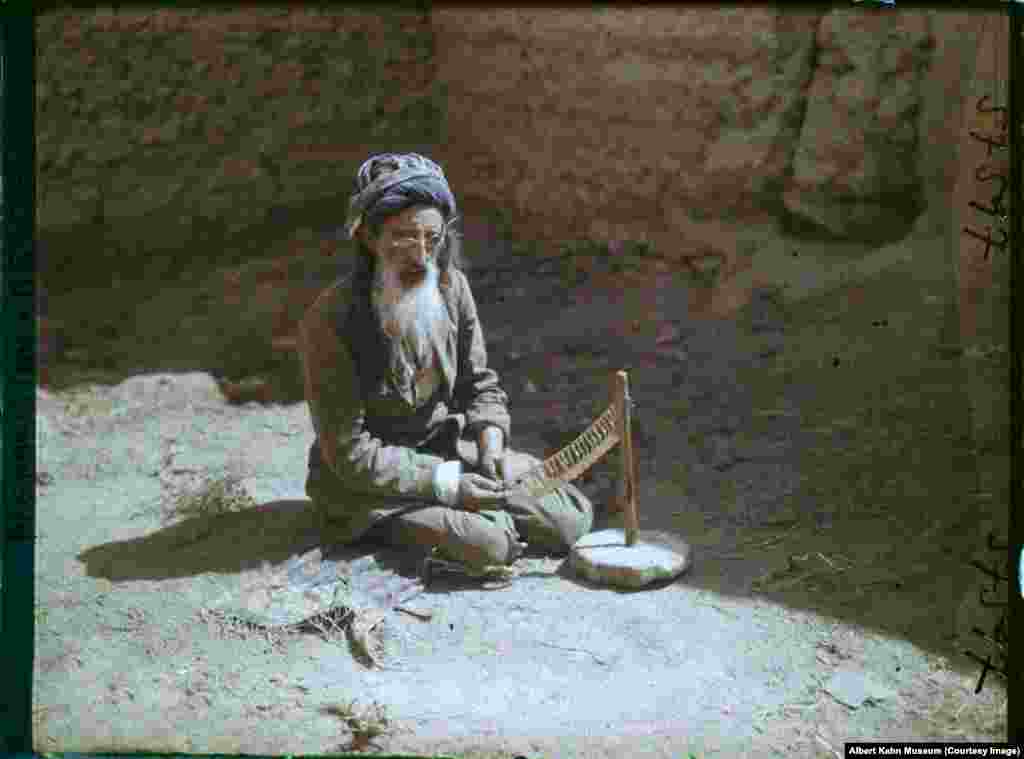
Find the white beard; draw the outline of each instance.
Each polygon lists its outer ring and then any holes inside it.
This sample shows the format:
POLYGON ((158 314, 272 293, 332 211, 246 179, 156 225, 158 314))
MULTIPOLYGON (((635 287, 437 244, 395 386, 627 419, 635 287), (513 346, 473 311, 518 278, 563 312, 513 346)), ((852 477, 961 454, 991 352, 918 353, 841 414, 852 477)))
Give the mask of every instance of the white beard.
POLYGON ((404 289, 397 271, 378 263, 374 286, 374 307, 385 333, 397 339, 400 352, 407 362, 420 370, 433 363, 433 340, 446 315, 446 309, 439 288, 439 268, 431 261, 421 282, 404 289))

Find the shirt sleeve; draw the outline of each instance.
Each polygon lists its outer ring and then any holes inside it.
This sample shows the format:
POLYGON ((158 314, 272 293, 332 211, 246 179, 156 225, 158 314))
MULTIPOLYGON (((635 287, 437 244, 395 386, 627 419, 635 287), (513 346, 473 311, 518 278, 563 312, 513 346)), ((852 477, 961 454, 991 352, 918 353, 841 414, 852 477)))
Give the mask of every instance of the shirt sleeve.
POLYGON ((500 385, 497 372, 488 367, 488 357, 482 327, 479 321, 475 301, 467 280, 461 272, 456 272, 460 292, 457 299, 459 305, 458 346, 458 368, 454 391, 455 401, 466 413, 466 432, 475 437, 484 427, 492 425, 501 428, 506 445, 510 438, 510 419, 507 395, 500 385))
POLYGON ((381 439, 372 436, 365 428, 366 411, 356 370, 350 352, 323 314, 327 309, 316 303, 301 324, 299 332, 299 351, 302 365, 305 393, 323 461, 348 490, 378 497, 403 497, 436 501, 438 494, 435 488, 436 470, 444 462, 440 457, 421 453, 410 447, 385 444, 381 439))
POLYGON ((456 459, 444 463, 437 467, 434 474, 434 488, 436 496, 445 506, 454 507, 458 501, 458 493, 462 469, 462 463, 456 459))

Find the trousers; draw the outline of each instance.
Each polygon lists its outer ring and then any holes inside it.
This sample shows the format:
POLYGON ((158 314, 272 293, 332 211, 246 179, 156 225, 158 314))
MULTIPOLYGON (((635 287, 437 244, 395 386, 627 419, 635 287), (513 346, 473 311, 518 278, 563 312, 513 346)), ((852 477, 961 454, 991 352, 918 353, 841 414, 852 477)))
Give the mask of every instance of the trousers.
MULTIPOLYGON (((516 493, 506 497, 501 508, 472 512, 431 502, 412 503, 408 501, 371 504, 368 510, 372 526, 359 537, 389 545, 439 549, 445 557, 475 567, 509 564, 519 555, 518 544, 525 543, 532 550, 554 555, 564 555, 578 539, 589 532, 593 526, 594 510, 590 499, 571 483, 565 483, 552 492, 539 497, 516 493)), ((539 459, 524 452, 505 449, 505 470, 509 478, 540 464, 539 459)), ((338 498, 318 498, 315 489, 306 488, 325 523, 330 525, 333 513, 344 512, 344 504, 332 503, 338 498)), ((464 462, 463 472, 480 471, 464 462)))

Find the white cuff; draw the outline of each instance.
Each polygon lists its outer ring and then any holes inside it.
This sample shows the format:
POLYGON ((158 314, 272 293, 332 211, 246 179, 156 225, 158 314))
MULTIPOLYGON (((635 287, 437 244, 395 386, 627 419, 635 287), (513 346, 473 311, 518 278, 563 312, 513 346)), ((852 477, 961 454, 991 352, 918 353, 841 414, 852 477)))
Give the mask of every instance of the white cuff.
POLYGON ((462 463, 458 460, 444 462, 437 466, 434 472, 433 486, 436 498, 446 506, 453 507, 457 503, 459 484, 462 471, 462 463))

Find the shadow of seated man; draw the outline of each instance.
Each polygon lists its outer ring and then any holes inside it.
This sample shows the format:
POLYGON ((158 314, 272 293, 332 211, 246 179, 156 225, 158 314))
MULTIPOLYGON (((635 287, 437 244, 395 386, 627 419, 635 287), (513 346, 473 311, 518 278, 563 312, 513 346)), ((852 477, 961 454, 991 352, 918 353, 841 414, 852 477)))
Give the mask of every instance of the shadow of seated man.
POLYGON ((354 273, 326 288, 306 313, 299 330, 299 346, 307 400, 316 437, 310 451, 306 490, 334 538, 350 543, 365 538, 390 545, 435 548, 443 558, 474 568, 511 564, 527 548, 561 555, 593 527, 593 507, 588 498, 570 483, 538 498, 507 491, 504 483, 540 463, 535 457, 507 448, 510 426, 506 395, 488 362, 483 332, 469 283, 461 270, 459 240, 452 228, 457 206, 440 166, 417 154, 372 156, 359 170, 346 228, 358 247, 354 273))

